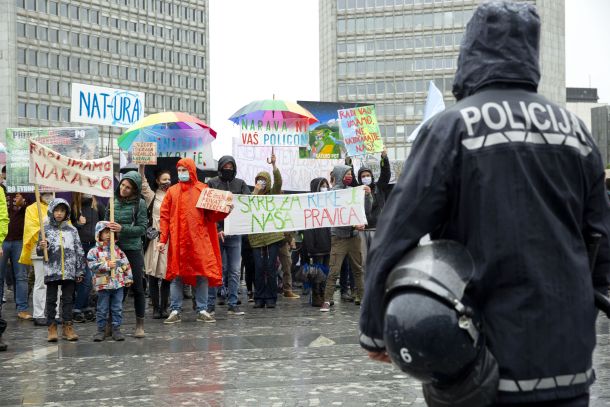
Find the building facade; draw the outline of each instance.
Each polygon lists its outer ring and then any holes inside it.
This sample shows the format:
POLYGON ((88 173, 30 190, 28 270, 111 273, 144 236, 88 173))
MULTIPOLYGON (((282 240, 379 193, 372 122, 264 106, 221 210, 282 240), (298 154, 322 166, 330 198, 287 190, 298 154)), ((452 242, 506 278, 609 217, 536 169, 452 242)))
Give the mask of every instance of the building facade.
MULTIPOLYGON (((190 112, 205 121, 209 118, 208 5, 207 0, 55 0, 1 0, 0 21, 0 78, 0 128, 3 132, 6 127, 42 127, 77 126, 81 124, 70 122, 71 83, 79 83, 145 92, 145 115, 164 110, 190 112)), ((106 141, 102 146, 116 150, 116 138, 124 129, 100 125, 100 134, 106 141)))
POLYGON ((592 109, 598 107, 607 105, 604 103, 599 103, 598 93, 596 88, 566 88, 566 106, 568 110, 576 114, 585 124, 590 132, 592 129, 592 109))
MULTIPOLYGON (((405 159, 411 145, 405 140, 422 119, 429 81, 433 81, 444 96, 446 107, 454 104, 455 100, 451 92, 459 48, 465 27, 478 4, 479 0, 320 0, 320 94, 323 101, 371 102, 376 105, 380 128, 391 159, 405 159)), ((542 80, 539 91, 557 103, 565 105, 565 77, 564 0, 538 0, 529 2, 536 4, 542 20, 541 53, 542 80)))
POLYGON ((600 150, 605 166, 608 166, 610 162, 610 106, 606 105, 604 106, 595 107, 591 109, 591 133, 593 138, 596 142, 600 150))

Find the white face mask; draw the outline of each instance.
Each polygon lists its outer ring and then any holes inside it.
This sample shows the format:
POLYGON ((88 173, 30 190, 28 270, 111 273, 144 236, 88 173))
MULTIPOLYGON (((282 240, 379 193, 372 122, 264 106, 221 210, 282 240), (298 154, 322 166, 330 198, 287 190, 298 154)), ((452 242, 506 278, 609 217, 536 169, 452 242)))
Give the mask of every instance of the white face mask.
POLYGON ((328 187, 321 187, 320 190, 320 192, 326 192, 328 191, 328 187))
POLYGON ((362 184, 367 186, 371 184, 372 182, 372 177, 363 177, 361 178, 362 184))
POLYGON ((267 187, 266 186, 266 181, 262 180, 258 180, 257 183, 259 185, 263 188, 267 187))

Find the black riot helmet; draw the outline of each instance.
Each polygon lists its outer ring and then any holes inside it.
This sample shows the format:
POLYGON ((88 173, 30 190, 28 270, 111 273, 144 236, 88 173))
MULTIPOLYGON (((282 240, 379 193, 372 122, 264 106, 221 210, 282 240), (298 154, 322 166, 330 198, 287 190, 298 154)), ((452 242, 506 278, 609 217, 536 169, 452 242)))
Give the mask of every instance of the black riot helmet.
POLYGON ((464 293, 474 273, 474 262, 466 248, 454 241, 440 240, 416 248, 405 255, 392 271, 386 282, 385 299, 384 341, 388 353, 393 362, 404 372, 424 383, 424 394, 429 405, 444 405, 442 398, 449 397, 452 401, 449 405, 479 405, 478 399, 493 399, 497 387, 498 371, 495 358, 487 351, 474 310, 464 304, 464 293), (442 401, 437 403, 430 399, 430 394, 436 399, 442 401), (464 404, 459 403, 457 399, 464 399, 464 404), (444 390, 437 394, 439 387, 444 390))

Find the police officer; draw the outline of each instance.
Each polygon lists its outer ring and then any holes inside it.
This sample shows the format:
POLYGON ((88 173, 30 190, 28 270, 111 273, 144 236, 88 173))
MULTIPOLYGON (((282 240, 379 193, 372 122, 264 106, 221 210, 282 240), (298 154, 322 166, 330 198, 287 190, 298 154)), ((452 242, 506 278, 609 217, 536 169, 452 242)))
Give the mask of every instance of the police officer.
POLYGON ((403 173, 378 222, 377 233, 368 258, 365 294, 360 322, 360 342, 374 360, 389 361, 384 336, 384 292, 388 275, 406 252, 416 247, 421 237, 429 233, 433 239, 449 239, 462 244, 472 256, 475 270, 468 293, 474 309, 478 310, 486 338, 486 346, 499 365, 496 403, 565 406, 588 406, 588 391, 595 378, 592 368, 592 356, 596 341, 594 290, 608 293, 610 252, 608 237, 610 226, 609 201, 605 191, 603 163, 599 152, 585 126, 576 116, 536 93, 540 78, 539 59, 540 18, 532 5, 493 2, 480 5, 469 22, 461 46, 453 88, 457 103, 428 122, 414 143, 407 170, 403 173), (588 265, 588 236, 599 235, 599 248, 593 268, 588 265))

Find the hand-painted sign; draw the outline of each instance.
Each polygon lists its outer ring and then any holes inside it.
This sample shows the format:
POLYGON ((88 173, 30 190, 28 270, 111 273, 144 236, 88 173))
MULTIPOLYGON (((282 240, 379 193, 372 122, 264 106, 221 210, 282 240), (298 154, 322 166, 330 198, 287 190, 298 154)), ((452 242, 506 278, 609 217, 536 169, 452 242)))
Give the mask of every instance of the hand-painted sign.
POLYGON ((201 193, 197 203, 196 202, 196 207, 226 213, 230 212, 230 207, 233 203, 233 194, 229 191, 225 191, 209 188, 204 188, 201 193))
POLYGON ((75 191, 109 198, 113 196, 113 161, 112 156, 91 160, 69 158, 31 139, 29 143, 30 158, 29 183, 41 185, 64 191, 75 191))
POLYGON ((29 140, 32 139, 50 148, 64 156, 76 159, 83 159, 87 160, 99 158, 99 139, 97 127, 76 127, 74 128, 10 128, 6 130, 7 170, 6 186, 9 193, 22 192, 33 192, 34 188, 29 181, 30 155, 29 140))
POLYGON ((309 126, 309 139, 307 145, 299 148, 299 158, 306 159, 331 159, 336 160, 346 157, 346 150, 343 138, 340 131, 338 116, 338 110, 367 105, 360 103, 345 103, 302 101, 298 101, 297 103, 312 113, 319 121, 309 126))
POLYGON ((144 116, 145 97, 144 93, 76 83, 72 83, 71 102, 71 113, 70 122, 84 123, 122 127, 130 127, 138 121, 144 116))
POLYGON ((240 136, 241 144, 247 146, 306 146, 308 142, 308 124, 306 120, 297 120, 293 119, 289 120, 264 118, 259 120, 249 119, 241 119, 241 131, 240 136))
POLYGON ((355 156, 378 153, 383 151, 383 143, 378 124, 375 110, 375 106, 371 105, 347 109, 338 110, 342 136, 346 147, 348 156, 355 156))
POLYGON ((132 145, 132 161, 134 164, 151 165, 157 165, 157 143, 151 142, 134 142, 132 145))
POLYGON ((229 216, 225 219, 224 230, 227 235, 240 235, 256 233, 281 232, 317 228, 349 226, 367 224, 364 206, 364 187, 358 187, 319 193, 296 194, 290 195, 234 195, 234 209, 229 216))

